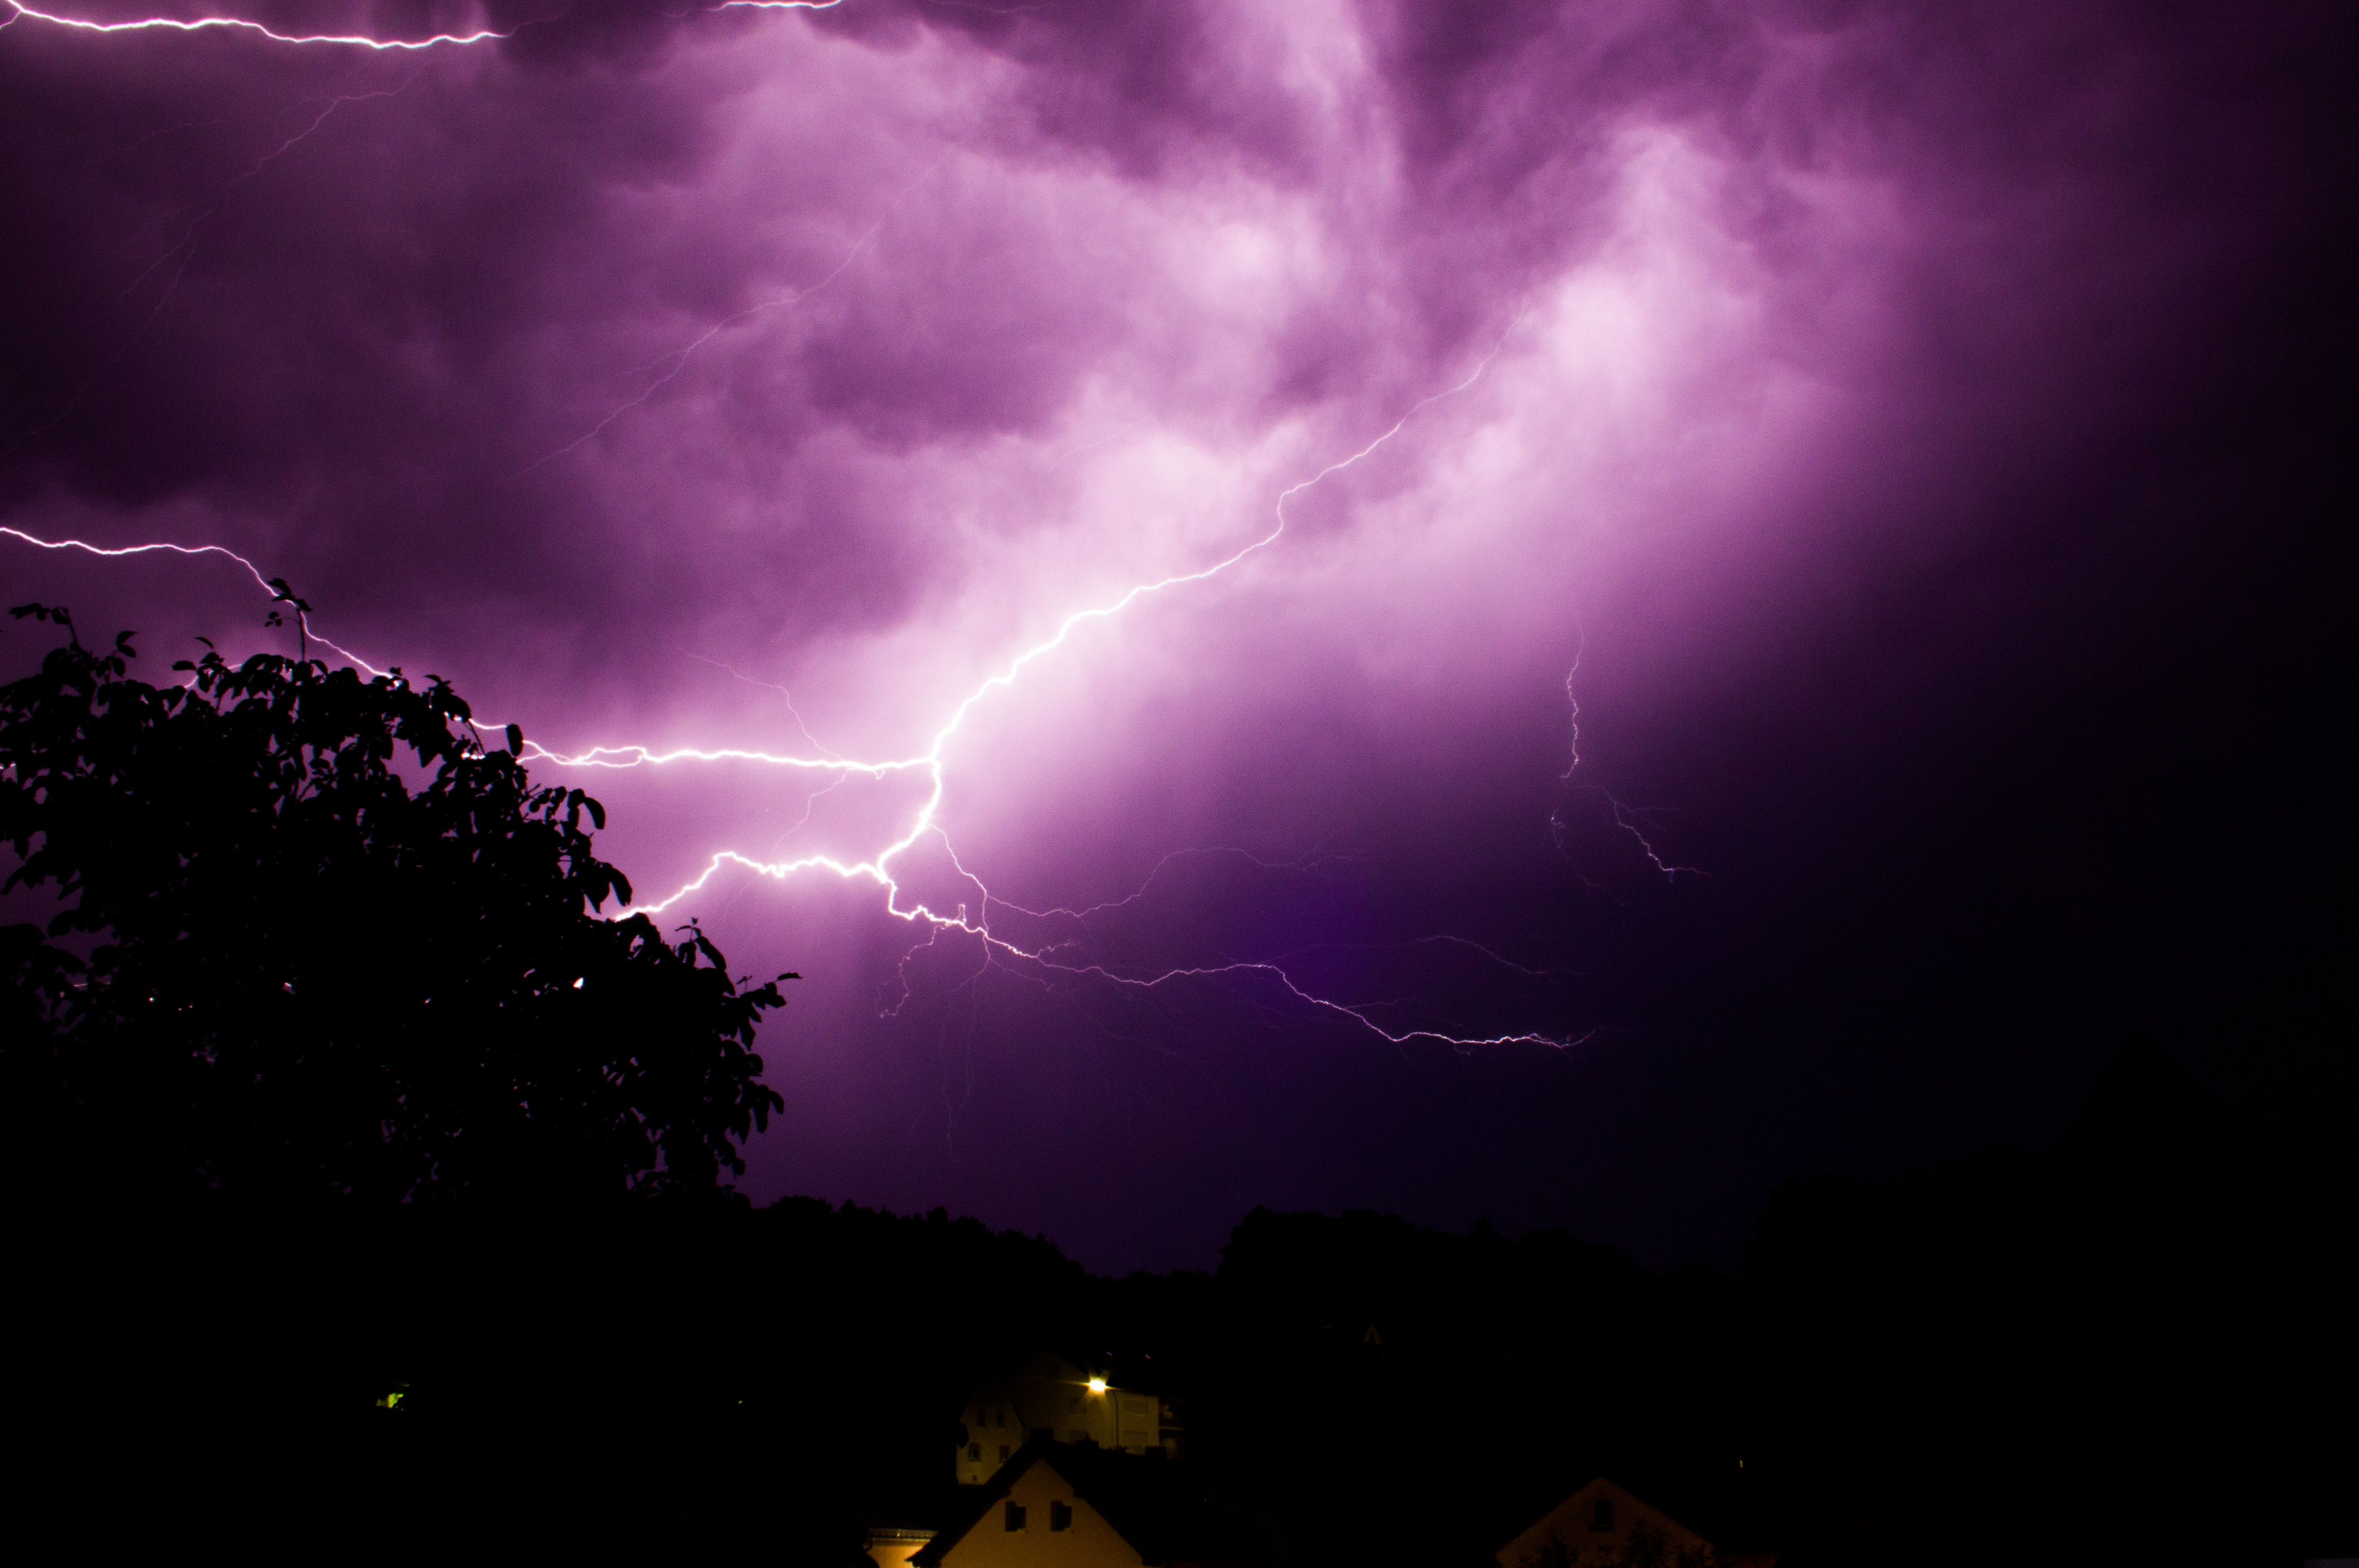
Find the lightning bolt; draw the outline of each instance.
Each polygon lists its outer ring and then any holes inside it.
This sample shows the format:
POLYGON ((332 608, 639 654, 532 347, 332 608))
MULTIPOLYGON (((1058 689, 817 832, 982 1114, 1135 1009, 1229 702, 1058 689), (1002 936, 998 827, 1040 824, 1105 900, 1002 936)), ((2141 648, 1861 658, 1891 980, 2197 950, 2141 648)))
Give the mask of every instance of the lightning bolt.
POLYGON ((196 255, 198 233, 224 206, 234 189, 257 176, 267 166, 317 132, 342 104, 398 96, 412 83, 407 80, 397 89, 334 96, 306 125, 255 159, 223 184, 209 204, 188 222, 178 237, 121 290, 120 297, 128 297, 160 268, 178 257, 178 264, 147 316, 120 346, 93 364, 72 392, 45 422, 0 437, 0 441, 12 443, 49 433, 69 418, 109 367, 124 360, 162 317, 196 255))
POLYGON ((659 914, 705 883, 723 865, 737 863, 777 878, 808 870, 826 870, 846 878, 867 878, 890 890, 889 908, 900 918, 946 920, 919 904, 906 912, 897 907, 898 887, 887 867, 931 833, 948 784, 943 753, 979 703, 1013 686, 1027 667, 1062 647, 1087 623, 1114 618, 1142 600, 1219 577, 1277 542, 1286 529, 1286 503, 1332 475, 1355 465, 1389 442, 1416 415, 1432 403, 1471 388, 1504 346, 1505 336, 1462 383, 1422 399, 1367 445, 1282 492, 1275 503, 1273 524, 1265 534, 1205 567, 1133 587, 1110 602, 1071 612, 1049 636, 1016 655, 1004 669, 984 680, 954 708, 923 752, 906 757, 864 761, 836 756, 809 757, 739 749, 681 748, 659 752, 642 746, 602 746, 573 754, 548 751, 528 741, 527 754, 566 767, 632 767, 692 762, 742 761, 795 769, 869 774, 879 779, 898 773, 924 771, 931 790, 906 833, 868 860, 850 863, 823 856, 766 865, 729 850, 717 853, 704 873, 660 902, 636 907, 651 914, 659 914))
MULTIPOLYGON (((48 540, 9 525, 0 524, 0 534, 43 550, 75 551, 103 558, 125 558, 157 553, 191 558, 217 555, 244 568, 264 593, 276 596, 272 583, 249 558, 219 545, 185 546, 174 543, 150 543, 122 546, 103 546, 78 539, 48 540)), ((304 634, 373 677, 390 674, 313 630, 302 610, 294 610, 304 634)))
MULTIPOLYGON (((568 754, 527 741, 526 756, 567 769, 625 768, 738 760, 829 778, 829 789, 854 774, 924 773, 929 792, 902 835, 863 860, 821 854, 766 860, 727 849, 714 854, 702 872, 662 899, 618 910, 614 917, 663 914, 734 866, 778 881, 816 871, 883 888, 888 914, 929 928, 929 942, 954 931, 980 940, 986 963, 1094 979, 1141 994, 1186 982, 1248 979, 1267 983, 1300 1009, 1352 1025, 1397 1046, 1427 1039, 1462 1049, 1526 1044, 1570 1049, 1590 1037, 1560 1038, 1531 1032, 1471 1037, 1417 1028, 1391 1031, 1370 1014, 1386 1002, 1344 1003, 1306 989, 1278 957, 1174 968, 1146 978, 1117 973, 1100 963, 1060 963, 1054 948, 1028 949, 991 930, 988 911, 996 895, 960 860, 937 819, 948 788, 947 752, 977 706, 1015 686, 1027 667, 1065 647, 1082 627, 1117 617, 1143 600, 1220 578, 1278 543, 1287 530, 1288 502, 1380 450, 1430 405, 1469 390, 1488 369, 1522 318, 1518 318, 1462 381, 1419 400, 1367 444, 1279 492, 1267 531, 1206 566, 1132 587, 1110 601, 1072 611, 1044 639, 1020 652, 957 704, 920 753, 885 759, 847 759, 813 741, 813 755, 738 748, 654 750, 639 745, 598 746, 568 754), (939 841, 958 872, 979 891, 974 914, 964 903, 947 914, 905 896, 893 864, 929 838, 939 841)), ((90 34, 246 32, 275 44, 412 52, 501 41, 514 34, 488 28, 405 39, 357 34, 288 34, 235 16, 101 22, 39 10, 18 0, 0 0, 0 28, 28 21, 90 34)), ((670 368, 584 435, 532 464, 532 469, 575 450, 682 373, 695 352, 730 326, 759 312, 799 301, 840 275, 875 236, 874 229, 820 283, 725 318, 670 356, 670 368)), ((236 563, 266 592, 271 582, 250 559, 223 546, 158 543, 107 547, 79 539, 50 540, 0 524, 0 533, 41 549, 79 551, 112 559, 161 552, 185 557, 216 555, 236 563)), ((700 15, 737 9, 827 11, 842 0, 723 0, 700 15)), ((305 634, 371 676, 388 673, 311 629, 305 618, 305 634)), ((1686 871, 1662 862, 1619 802, 1615 818, 1668 876, 1686 871)), ((260 159, 243 179, 310 134, 344 101, 339 98, 301 132, 260 159)), ((1511 969, 1536 974, 1461 937, 1429 937, 1418 941, 1461 944, 1511 969)))
MULTIPOLYGON (((1051 634, 1018 653, 955 706, 921 753, 864 760, 840 755, 810 738, 814 754, 782 753, 746 748, 680 748, 659 752, 641 745, 601 745, 569 753, 526 741, 525 758, 568 769, 658 767, 690 762, 744 762, 828 777, 827 790, 859 773, 881 780, 898 773, 924 773, 929 792, 903 834, 864 860, 822 854, 766 860, 731 849, 714 852, 703 871, 663 898, 618 909, 612 918, 661 914, 707 888, 715 876, 733 867, 781 881, 810 871, 871 882, 886 892, 886 912, 906 923, 929 926, 928 947, 941 935, 958 932, 980 940, 987 966, 1016 965, 1038 972, 1092 979, 1136 993, 1150 993, 1187 981, 1251 979, 1270 983, 1288 1001, 1310 1013, 1346 1022, 1397 1047, 1423 1039, 1462 1049, 1518 1044, 1576 1048, 1595 1032, 1568 1038, 1526 1031, 1476 1037, 1422 1028, 1387 1029, 1371 1014, 1396 1002, 1342 1003, 1304 988, 1279 957, 1180 968, 1144 977, 1121 974, 1099 963, 1064 963, 1055 956, 1067 943, 1027 947, 991 929, 990 904, 1037 918, 1064 915, 1078 920, 1130 903, 1145 893, 1083 910, 1031 911, 998 896, 961 860, 937 819, 948 789, 947 752, 978 705, 1014 687, 1027 668, 1066 646, 1082 627, 1116 617, 1144 600, 1219 578, 1277 544, 1287 531, 1287 503, 1381 450, 1428 406, 1473 388, 1501 352, 1521 316, 1462 380, 1421 399, 1361 448, 1279 492, 1266 531, 1209 565, 1134 586, 1110 600, 1068 613, 1051 634), (892 864, 929 838, 938 841, 960 876, 973 884, 979 897, 947 913, 905 896, 892 864)), ((107 547, 78 539, 47 540, 13 526, 0 525, 0 533, 41 549, 79 551, 107 559, 160 553, 184 557, 219 556, 238 565, 266 592, 273 586, 253 561, 224 546, 158 543, 107 547)), ((1437 935, 1369 946, 1457 946, 1525 976, 1541 977, 1565 972, 1528 968, 1463 937, 1437 935)), ((306 634, 371 676, 387 673, 309 627, 306 634)), ((1668 874, 1685 871, 1655 860, 1668 874)), ((1147 882, 1174 859, 1166 856, 1147 882)), ((1574 767, 1578 766, 1577 704, 1574 767)))
POLYGON ((794 703, 791 689, 780 684, 760 680, 745 675, 732 665, 682 650, 682 656, 723 670, 739 682, 777 692, 784 698, 787 708, 806 741, 828 758, 834 759, 836 754, 822 745, 811 732, 794 703))
POLYGON ((647 402, 657 392, 684 373, 694 353, 731 327, 777 308, 796 306, 828 287, 850 268, 864 249, 874 241, 906 198, 940 167, 938 163, 917 177, 888 202, 885 212, 849 249, 835 267, 810 286, 746 308, 718 320, 699 337, 645 368, 652 369, 669 362, 671 367, 657 377, 636 396, 614 409, 587 432, 529 464, 511 478, 521 479, 547 464, 567 456, 596 438, 629 412, 647 402))
MULTIPOLYGON (((638 745, 603 746, 566 753, 527 741, 527 757, 567 768, 630 768, 692 762, 744 762, 838 777, 861 773, 880 780, 897 773, 924 773, 929 791, 902 835, 867 859, 853 860, 821 853, 767 861, 731 849, 715 852, 701 873, 668 895, 617 913, 658 915, 705 889, 715 876, 734 868, 782 881, 805 872, 827 871, 847 881, 866 881, 885 890, 886 913, 908 923, 973 935, 997 959, 1145 992, 1188 980, 1252 978, 1271 981, 1289 999, 1316 1014, 1343 1020, 1396 1045, 1426 1039, 1462 1048, 1523 1044, 1571 1048, 1581 1041, 1524 1032, 1487 1036, 1460 1036, 1425 1029, 1388 1030, 1369 1014, 1380 1003, 1343 1004, 1305 989, 1278 960, 1251 960, 1172 969, 1145 979, 1115 973, 1103 965, 1060 963, 1053 946, 1028 948, 992 931, 988 911, 994 901, 1016 913, 1084 914, 1074 911, 1031 912, 996 896, 980 876, 966 867, 936 820, 948 788, 947 752, 972 713, 987 699, 1012 687, 1028 666, 1062 648, 1088 623, 1113 619, 1145 599, 1216 579, 1277 544, 1287 531, 1287 503, 1330 478, 1364 461, 1392 440, 1426 407, 1473 387, 1505 347, 1521 316, 1462 381, 1421 399, 1366 444, 1279 492, 1268 530, 1210 565, 1134 586, 1108 602, 1071 611, 1047 638, 1021 651, 956 705, 921 753, 878 759, 781 753, 739 748, 681 748, 660 752, 638 745), (947 913, 905 896, 893 863, 929 838, 939 842, 957 871, 979 893, 973 914, 964 903, 947 913)), ((1487 948, 1454 936, 1417 940, 1457 943, 1507 965, 1487 948)))
POLYGON ((191 19, 152 17, 116 22, 104 22, 49 13, 13 0, 0 0, 11 13, 5 26, 27 19, 80 32, 106 35, 156 31, 191 34, 215 30, 250 33, 276 43, 290 45, 321 45, 363 48, 374 50, 421 51, 444 46, 463 46, 503 39, 512 35, 487 29, 463 34, 444 33, 420 39, 382 39, 362 35, 310 34, 299 35, 282 34, 259 22, 233 16, 207 16, 191 19))
MULTIPOLYGON (((1570 795, 1578 791, 1603 801, 1617 830, 1633 841, 1649 864, 1669 882, 1681 876, 1708 879, 1709 873, 1691 866, 1676 864, 1665 860, 1647 833, 1646 817, 1667 808, 1628 806, 1602 785, 1573 783, 1581 768, 1580 703, 1575 687, 1586 641, 1584 637, 1565 680, 1571 730, 1569 767, 1560 778, 1570 795)), ((1561 854, 1567 830, 1561 804, 1549 819, 1550 836, 1561 854)), ((1582 880, 1594 890, 1598 885, 1583 875, 1582 880)))
MULTIPOLYGON (((440 33, 419 39, 381 38, 359 34, 285 34, 251 19, 231 16, 208 16, 188 19, 156 16, 116 22, 103 22, 46 12, 15 0, 0 0, 9 13, 0 28, 27 20, 80 32, 100 35, 153 32, 189 34, 214 31, 251 34, 281 45, 357 48, 376 51, 419 52, 446 47, 462 47, 506 40, 516 33, 485 28, 467 33, 440 33)), ((720 4, 698 8, 698 14, 712 14, 737 9, 822 11, 834 8, 844 0, 724 0, 720 4)))

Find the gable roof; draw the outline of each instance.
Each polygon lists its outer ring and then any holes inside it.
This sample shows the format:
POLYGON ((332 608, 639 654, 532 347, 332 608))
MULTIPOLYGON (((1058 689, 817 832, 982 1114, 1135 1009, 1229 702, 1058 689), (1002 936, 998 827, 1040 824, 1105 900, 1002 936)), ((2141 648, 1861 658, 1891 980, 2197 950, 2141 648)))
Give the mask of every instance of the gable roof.
POLYGON ((1503 1495, 1491 1519, 1493 1547, 1512 1541, 1596 1480, 1605 1480, 1648 1509, 1710 1541, 1724 1560, 1768 1552, 1776 1548, 1782 1522, 1776 1498, 1764 1490, 1763 1471, 1724 1462, 1713 1465, 1666 1462, 1658 1455, 1618 1454, 1607 1468, 1596 1465, 1559 1471, 1552 1481, 1535 1476, 1503 1495))
POLYGON ((1711 1551, 1712 1543, 1695 1530, 1604 1476, 1596 1476, 1555 1505, 1499 1549, 1495 1558, 1506 1568, 1513 1568, 1542 1549, 1551 1537, 1578 1551, 1594 1532, 1579 1520, 1600 1498, 1624 1504, 1614 1525, 1605 1531, 1614 1544, 1622 1542, 1641 1518, 1662 1529, 1673 1552, 1683 1547, 1711 1551))
POLYGON ((1178 1466, 1158 1459, 1035 1438, 1027 1442, 962 1505, 934 1539, 910 1559, 912 1568, 939 1568, 944 1555, 990 1516, 1021 1476, 1037 1465, 1047 1465, 1086 1502, 1148 1563, 1243 1561, 1245 1553, 1231 1531, 1190 1486, 1178 1466))

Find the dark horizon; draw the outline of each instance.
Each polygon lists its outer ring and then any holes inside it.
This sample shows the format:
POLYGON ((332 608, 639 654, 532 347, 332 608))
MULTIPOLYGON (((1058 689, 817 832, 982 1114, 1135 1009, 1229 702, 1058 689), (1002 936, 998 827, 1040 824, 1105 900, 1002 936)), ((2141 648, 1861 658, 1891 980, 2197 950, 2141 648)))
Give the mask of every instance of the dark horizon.
MULTIPOLYGON (((526 1527, 539 1540, 748 1552, 852 1568, 875 1527, 951 1530, 993 1502, 1006 1465, 1076 1435, 1026 1420, 973 1433, 971 1395, 1047 1352, 1162 1405, 1160 1459, 1079 1452, 1064 1468, 1246 1543, 1218 1561, 1477 1565, 1590 1478, 1602 1476, 1731 1555, 1770 1553, 1786 1568, 1921 1562, 2150 1563, 2278 1568, 2345 1552, 2353 1537, 2346 1400, 2358 1365, 2343 1318, 2358 1258, 2347 1221, 2321 1214, 2147 1042, 2120 1052, 2052 1155, 1999 1155, 1879 1182, 1822 1177, 1781 1186, 1735 1280, 1692 1267, 1657 1271, 1564 1233, 1438 1232, 1366 1210, 1338 1217, 1256 1209, 1234 1225, 1213 1273, 1093 1278, 1048 1241, 962 1220, 785 1198, 766 1207, 640 1203, 559 1215, 458 1203, 278 1217, 135 1205, 15 1230, 16 1252, 49 1288, 26 1292, 27 1392, 36 1431, 112 1430, 138 1408, 176 1530, 194 1509, 310 1536, 369 1519, 397 1541, 526 1527)), ((114 1445, 104 1475, 146 1474, 114 1445)))

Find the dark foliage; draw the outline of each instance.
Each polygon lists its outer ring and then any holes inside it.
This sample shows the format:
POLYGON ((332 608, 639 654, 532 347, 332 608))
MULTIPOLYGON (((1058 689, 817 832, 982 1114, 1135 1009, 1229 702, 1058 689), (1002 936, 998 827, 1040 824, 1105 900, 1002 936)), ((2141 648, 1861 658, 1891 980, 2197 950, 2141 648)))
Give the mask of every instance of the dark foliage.
MULTIPOLYGON (((742 989, 699 931, 672 946, 645 915, 610 922, 594 912, 629 885, 592 850, 603 808, 577 790, 534 787, 515 752, 486 750, 452 689, 268 655, 233 667, 215 653, 175 665, 188 684, 159 688, 128 677, 129 635, 101 654, 72 642, 49 654, 39 673, 0 689, 0 835, 16 852, 5 889, 52 890, 63 906, 46 925, 0 929, 8 1189, 20 1204, 126 1191, 145 1206, 190 1199, 283 1209, 326 1201, 377 1208, 465 1196, 581 1203, 641 1194, 712 1192, 743 1166, 735 1147, 779 1105, 751 1047, 761 1014, 782 1002, 776 982, 742 989)), ((68 625, 64 611, 29 605, 17 611, 68 625)))
POLYGON ((1276 1563, 1488 1566, 1501 1543, 1601 1473, 1734 1553, 1776 1550, 1788 1568, 1894 1563, 2285 1564, 2349 1544, 2359 1363, 2343 1319, 2358 1282, 2348 1230, 2264 1161, 2151 1044, 2125 1050, 2059 1148, 1892 1179, 1792 1182, 1771 1203, 1742 1277, 1654 1269, 1560 1233, 1444 1235, 1376 1214, 1246 1216, 1212 1273, 1093 1280, 1042 1238, 825 1204, 513 1206, 406 1201, 464 1194, 710 1190, 771 1104, 747 1045, 776 987, 739 992, 709 944, 592 914, 620 879, 591 854, 580 794, 532 788, 512 753, 486 752, 455 695, 285 660, 192 664, 185 690, 128 681, 124 645, 103 655, 70 646, 0 698, 0 827, 23 859, 16 879, 72 901, 50 926, 0 930, 9 1150, 31 1180, 111 1163, 187 1191, 346 1197, 333 1224, 244 1225, 234 1206, 125 1203, 102 1224, 7 1231, 0 1263, 24 1281, 17 1398, 28 1422, 151 1434, 132 1463, 255 1521, 384 1519, 388 1548, 500 1537, 674 1555, 714 1551, 856 1568, 865 1524, 945 1517, 962 1399, 984 1378, 1051 1347, 1163 1397, 1185 1431, 1185 1481, 1276 1563))
POLYGON ((1647 1271, 1620 1250, 1549 1230, 1513 1239, 1484 1225, 1462 1237, 1365 1212, 1330 1217, 1254 1211, 1233 1235, 1215 1281, 1217 1333, 1191 1369, 1192 1440, 1201 1459, 1254 1490, 1288 1494, 1294 1555, 1304 1561, 1487 1562, 1498 1545, 1593 1475, 1604 1472, 1687 1518, 1722 1530, 1741 1506, 1743 1426, 1735 1282, 1705 1270, 1647 1271))
POLYGON ((1017 1345, 1085 1335, 1101 1286, 1047 1241, 934 1213, 908 1217, 797 1197, 770 1206, 643 1204, 550 1215, 475 1205, 429 1205, 305 1226, 255 1227, 212 1210, 166 1225, 136 1209, 71 1227, 0 1231, 0 1273, 16 1278, 12 1398, 21 1424, 54 1433, 61 1480, 93 1489, 114 1519, 154 1513, 177 1539, 191 1514, 234 1521, 240 1538, 302 1543, 358 1538, 386 1553, 448 1551, 450 1541, 509 1540, 540 1556, 560 1544, 665 1562, 718 1551, 758 1561, 871 1568, 859 1545, 871 1519, 921 1516, 940 1503, 963 1395, 1017 1345))
POLYGON ((2346 1412, 2359 1395, 2359 1363, 2344 1322, 2359 1279, 2347 1222, 2274 1169, 2149 1042, 2135 1039, 2111 1066, 2052 1156, 1994 1152, 1974 1162, 1879 1181, 1823 1177, 1788 1184, 1771 1204, 1746 1264, 1764 1353, 1750 1375, 1764 1408, 1779 1413, 1777 1487, 1788 1500, 1788 1539, 1818 1543, 1797 1563, 2285 1563, 2344 1552, 2359 1531, 2349 1477, 2359 1453, 2346 1412))
POLYGON ((380 1519, 388 1547, 494 1536, 678 1556, 710 1550, 853 1568, 868 1522, 937 1523, 950 1509, 958 1411, 977 1382, 1050 1347, 1164 1397, 1185 1430, 1187 1481, 1246 1529, 1263 1563, 1490 1566, 1500 1545, 1600 1473, 1734 1553, 1775 1550, 1783 1568, 1874 1563, 2295 1563, 2354 1539, 2350 1239, 2258 1162, 2157 1057, 2129 1053, 2060 1149, 1885 1180, 1810 1179, 1779 1193, 1742 1278, 1642 1268, 1620 1252, 1559 1235, 1440 1234, 1378 1215, 1251 1214, 1212 1272, 1093 1280, 1046 1241, 959 1221, 788 1199, 764 1209, 637 1205, 553 1227, 451 1205, 270 1244, 205 1230, 141 1231, 135 1215, 42 1254, 14 1234, 5 1263, 49 1284, 16 1391, 91 1414, 118 1454, 121 1431, 188 1433, 137 1461, 142 1476, 190 1473, 248 1518, 283 1523, 315 1507, 332 1519, 380 1519))

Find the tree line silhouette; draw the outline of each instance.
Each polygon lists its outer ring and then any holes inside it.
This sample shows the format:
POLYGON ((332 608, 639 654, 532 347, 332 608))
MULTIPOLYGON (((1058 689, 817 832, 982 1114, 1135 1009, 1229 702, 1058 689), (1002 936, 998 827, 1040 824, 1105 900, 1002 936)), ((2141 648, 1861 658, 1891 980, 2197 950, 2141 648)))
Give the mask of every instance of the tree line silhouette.
POLYGON ((176 687, 133 680, 131 640, 87 650, 60 610, 19 611, 68 632, 37 675, 0 688, 0 835, 15 850, 8 896, 56 898, 47 922, 0 927, 0 1076, 13 1409, 64 1496, 321 1542, 439 1551, 463 1541, 733 1552, 857 1568, 864 1527, 940 1509, 964 1397, 979 1379, 1047 1346, 1097 1358, 1175 1406, 1192 1482, 1245 1522, 1266 1561, 1472 1567, 1592 1476, 1604 1474, 1730 1551, 1778 1551, 1786 1565, 1914 1563, 2276 1563, 2359 1550, 2350 1229, 2269 1164, 2148 1042, 2125 1047, 2054 1152, 2005 1152, 1895 1179, 1799 1179, 1776 1192, 1739 1271, 1653 1268, 1561 1232, 1446 1234, 1377 1214, 1248 1214, 1211 1271, 1093 1278, 1044 1238, 794 1197, 756 1209, 730 1192, 743 1141, 778 1105, 751 1046, 779 988, 734 980, 710 940, 598 913, 629 885, 593 852, 597 802, 529 780, 513 729, 495 750, 445 682, 364 677, 310 659, 189 660, 176 687))

